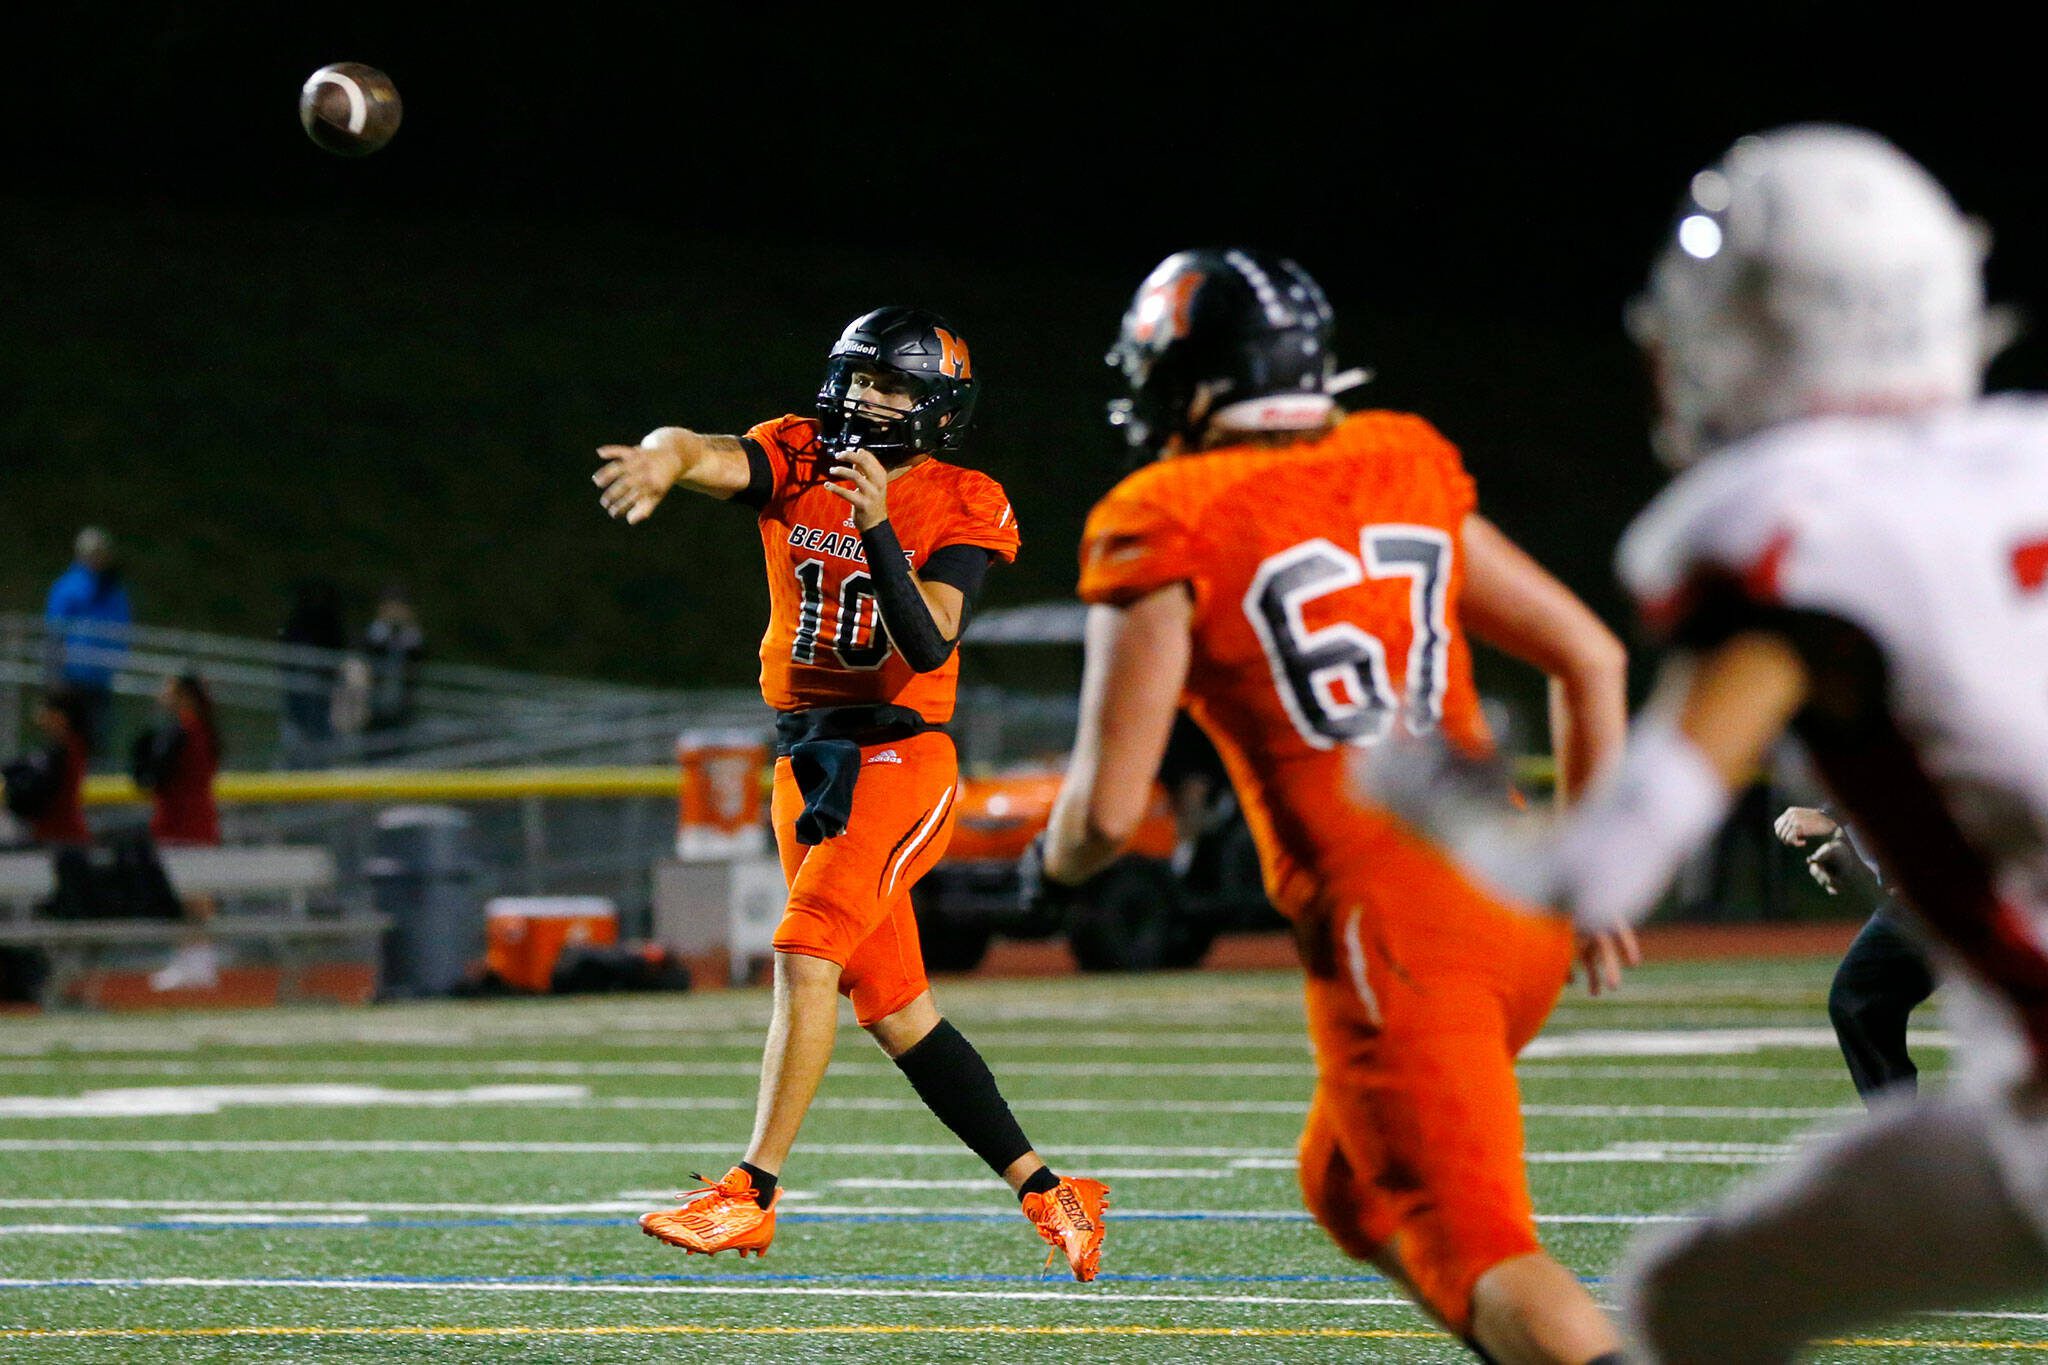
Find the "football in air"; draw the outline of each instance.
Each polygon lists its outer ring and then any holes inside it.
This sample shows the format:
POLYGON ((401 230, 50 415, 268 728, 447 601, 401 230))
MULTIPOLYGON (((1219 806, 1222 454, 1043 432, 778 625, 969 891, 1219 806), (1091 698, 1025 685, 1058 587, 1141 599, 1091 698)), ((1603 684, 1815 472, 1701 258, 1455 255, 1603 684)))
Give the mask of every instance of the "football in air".
POLYGON ((364 156, 386 146, 401 125, 402 104, 394 83, 381 71, 361 63, 343 62, 321 67, 307 79, 300 94, 300 114, 303 127, 313 142, 327 151, 344 156, 364 156))

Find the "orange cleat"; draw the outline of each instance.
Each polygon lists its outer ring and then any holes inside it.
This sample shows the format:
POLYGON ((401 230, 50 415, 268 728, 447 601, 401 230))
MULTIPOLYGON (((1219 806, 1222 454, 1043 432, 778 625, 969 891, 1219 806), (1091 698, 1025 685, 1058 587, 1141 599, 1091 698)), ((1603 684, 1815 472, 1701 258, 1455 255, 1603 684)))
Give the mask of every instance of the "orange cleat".
POLYGON ((691 1253, 714 1254, 732 1248, 744 1259, 750 1251, 757 1257, 764 1255, 775 1232, 775 1206, 782 1194, 778 1189, 765 1210, 759 1206, 750 1176, 737 1166, 715 1183, 693 1174, 705 1187, 686 1196, 679 1208, 642 1214, 638 1224, 647 1235, 691 1253))
POLYGON ((1108 1186, 1094 1179, 1067 1177, 1049 1192, 1026 1194, 1021 1209, 1052 1249, 1045 1264, 1049 1268, 1057 1255, 1064 1251, 1075 1279, 1084 1283, 1093 1279, 1098 1272, 1101 1247, 1105 1233, 1105 1213, 1110 1205, 1108 1186))

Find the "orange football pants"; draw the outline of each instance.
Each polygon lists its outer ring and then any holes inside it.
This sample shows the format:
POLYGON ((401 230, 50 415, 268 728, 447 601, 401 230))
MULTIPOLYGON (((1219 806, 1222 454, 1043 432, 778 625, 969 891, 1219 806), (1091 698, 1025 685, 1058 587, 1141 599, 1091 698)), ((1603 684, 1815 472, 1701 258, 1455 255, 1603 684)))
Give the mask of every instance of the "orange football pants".
POLYGON ((773 939, 775 950, 825 959, 841 965, 840 991, 852 1001, 858 1021, 868 1027, 907 1005, 928 988, 910 894, 911 886, 938 861, 950 841, 955 822, 957 760, 951 739, 942 732, 930 731, 910 738, 865 746, 846 831, 815 846, 797 841, 793 825, 804 804, 786 756, 776 762, 771 813, 783 869, 790 888, 786 911, 773 939))
POLYGON ((1301 1143, 1299 1169, 1307 1206, 1345 1252, 1402 1275, 1424 1306, 1462 1337, 1470 1332, 1472 1290, 1485 1271, 1508 1258, 1541 1249, 1526 1180, 1515 1056, 1539 1030, 1569 978, 1574 936, 1562 920, 1501 902, 1474 887, 1434 850, 1401 836, 1374 851, 1371 874, 1351 877, 1298 923, 1308 968, 1307 1006, 1319 1080, 1301 1143))

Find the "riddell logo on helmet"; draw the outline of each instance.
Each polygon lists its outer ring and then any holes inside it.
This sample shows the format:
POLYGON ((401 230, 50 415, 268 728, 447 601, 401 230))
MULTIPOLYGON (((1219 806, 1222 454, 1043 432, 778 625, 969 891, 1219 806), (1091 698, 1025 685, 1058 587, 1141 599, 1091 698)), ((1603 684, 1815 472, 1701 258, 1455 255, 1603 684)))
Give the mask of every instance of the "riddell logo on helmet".
POLYGON ((841 342, 838 348, 840 353, 858 354, 869 357, 875 357, 879 355, 879 349, 876 344, 856 339, 849 339, 841 342))

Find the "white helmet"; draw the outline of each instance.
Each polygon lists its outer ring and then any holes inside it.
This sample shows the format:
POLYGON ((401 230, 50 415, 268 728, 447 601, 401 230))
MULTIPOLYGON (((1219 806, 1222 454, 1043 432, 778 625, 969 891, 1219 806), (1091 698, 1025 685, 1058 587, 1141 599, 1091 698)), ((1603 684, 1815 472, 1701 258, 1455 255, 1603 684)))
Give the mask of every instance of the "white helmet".
POLYGON ((1669 463, 1684 465, 1719 446, 1779 422, 1824 414, 1907 412, 1964 402, 1979 393, 1989 346, 1981 276, 1988 234, 1961 214, 1940 183, 1890 143, 1866 130, 1806 124, 1738 140, 1718 166, 1695 175, 1670 244, 1654 264, 1647 294, 1630 309, 1630 330, 1656 360, 1661 406, 1657 450, 1669 463))

